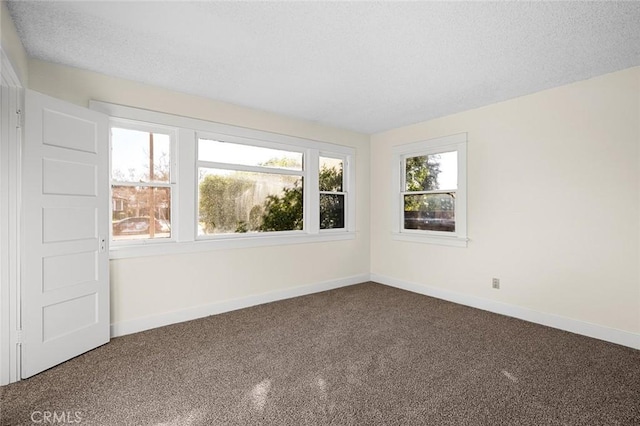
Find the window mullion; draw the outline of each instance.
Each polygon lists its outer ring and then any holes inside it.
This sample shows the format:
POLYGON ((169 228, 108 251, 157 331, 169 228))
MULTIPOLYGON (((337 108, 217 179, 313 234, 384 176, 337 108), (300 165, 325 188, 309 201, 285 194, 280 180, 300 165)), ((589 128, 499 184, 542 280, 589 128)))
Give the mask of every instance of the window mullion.
POLYGON ((157 187, 172 188, 173 184, 169 183, 159 182, 141 182, 119 181, 113 181, 112 179, 111 184, 113 186, 139 187, 157 187))
POLYGON ((304 191, 305 207, 304 211, 305 231, 310 234, 318 234, 320 226, 319 174, 319 151, 316 149, 308 149, 305 156, 305 166, 304 191))
POLYGON ((347 193, 348 192, 340 191, 319 191, 319 194, 336 195, 346 195, 347 193))
POLYGON ((197 181, 196 154, 196 135, 195 130, 180 128, 178 132, 178 141, 176 149, 176 161, 177 189, 178 197, 175 197, 175 210, 176 214, 174 223, 177 231, 176 239, 180 242, 185 242, 194 241, 196 236, 196 228, 198 221, 198 204, 197 181))
POLYGON ((278 174, 294 176, 304 176, 305 172, 303 171, 286 169, 257 166, 250 166, 227 163, 221 163, 198 160, 196 165, 199 167, 215 169, 220 169, 236 171, 252 172, 259 173, 278 174))
POLYGON ((457 189, 450 189, 448 190, 438 190, 416 191, 405 191, 401 192, 401 195, 419 195, 440 194, 455 194, 457 191, 457 189))

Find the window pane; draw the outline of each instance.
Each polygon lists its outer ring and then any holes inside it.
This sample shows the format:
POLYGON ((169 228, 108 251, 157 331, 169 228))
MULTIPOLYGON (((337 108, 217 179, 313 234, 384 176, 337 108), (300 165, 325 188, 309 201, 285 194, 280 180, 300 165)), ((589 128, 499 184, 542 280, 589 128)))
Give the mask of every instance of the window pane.
POLYGON ((248 172, 203 168, 199 168, 199 235, 214 234, 299 230, 303 230, 303 177, 266 173, 248 172))
POLYGON ((335 192, 343 192, 343 160, 334 158, 320 157, 319 162, 319 183, 320 191, 335 192))
POLYGON ((199 139, 198 148, 198 160, 205 161, 252 166, 259 166, 295 170, 303 170, 303 154, 299 152, 295 152, 231 143, 205 139, 199 139))
POLYGON ((406 182, 405 191, 453 190, 457 189, 457 151, 422 156, 410 157, 405 160, 406 182))
POLYGON ((124 182, 170 182, 170 135, 119 128, 112 128, 112 156, 111 160, 112 166, 112 180, 124 182))
POLYGON ((161 187, 112 186, 112 232, 114 241, 121 240, 167 238, 171 238, 171 188, 161 187), (149 226, 151 222, 155 223, 154 227, 149 226))
POLYGON ((325 229, 344 228, 345 204, 345 196, 342 194, 320 194, 320 229, 325 229))
POLYGON ((426 194, 404 195, 404 229, 411 229, 435 231, 455 232, 455 194, 447 193, 445 194, 426 194))

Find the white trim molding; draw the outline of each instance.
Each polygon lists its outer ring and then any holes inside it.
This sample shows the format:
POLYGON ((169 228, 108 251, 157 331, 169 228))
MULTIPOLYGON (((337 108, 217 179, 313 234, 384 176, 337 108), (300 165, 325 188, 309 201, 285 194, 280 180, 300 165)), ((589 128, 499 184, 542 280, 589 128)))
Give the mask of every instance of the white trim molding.
POLYGON ((21 161, 23 89, 20 81, 5 51, 0 46, 0 80, 2 91, 0 98, 0 119, 1 123, 0 128, 0 386, 20 380, 21 321, 20 258, 20 247, 21 161))
POLYGON ((22 88, 22 84, 15 70, 11 61, 0 45, 0 73, 2 76, 3 83, 9 86, 14 87, 18 87, 22 88))
POLYGON ((435 287, 372 273, 370 277, 371 281, 412 292, 487 311, 550 327, 601 340, 640 350, 640 334, 564 317, 557 315, 538 311, 522 307, 482 298, 435 287))
POLYGON ((202 305, 179 311, 175 311, 116 323, 111 324, 111 337, 118 337, 159 327, 178 323, 250 307, 273 302, 316 293, 366 282, 369 280, 369 274, 361 274, 348 277, 295 287, 282 289, 245 297, 202 305))

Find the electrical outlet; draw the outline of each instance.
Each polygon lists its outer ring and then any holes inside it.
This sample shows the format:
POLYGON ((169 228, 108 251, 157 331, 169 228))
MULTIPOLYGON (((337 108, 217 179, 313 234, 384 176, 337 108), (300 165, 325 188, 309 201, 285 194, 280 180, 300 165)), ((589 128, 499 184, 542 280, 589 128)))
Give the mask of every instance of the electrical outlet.
POLYGON ((493 278, 492 281, 492 288, 495 289, 500 289, 500 282, 499 278, 493 278))

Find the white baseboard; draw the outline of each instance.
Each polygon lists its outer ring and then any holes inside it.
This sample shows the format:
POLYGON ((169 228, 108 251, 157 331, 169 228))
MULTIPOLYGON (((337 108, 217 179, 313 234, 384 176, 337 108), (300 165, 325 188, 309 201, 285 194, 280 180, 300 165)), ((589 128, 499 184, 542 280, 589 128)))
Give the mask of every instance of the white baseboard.
POLYGON ((618 344, 640 350, 640 334, 607 327, 491 300, 468 295, 373 273, 358 275, 291 288, 284 289, 195 307, 184 310, 165 313, 111 324, 111 336, 116 337, 177 323, 249 307, 361 283, 371 281, 428 296, 512 317, 582 335, 618 344))
POLYGON ((188 309, 160 314, 111 324, 111 336, 116 337, 143 331, 154 328, 186 321, 258 305, 305 295, 316 293, 369 281, 369 274, 363 274, 296 287, 273 291, 265 293, 193 307, 188 309))
POLYGON ((640 334, 616 329, 552 314, 537 311, 526 308, 455 292, 373 273, 369 276, 371 281, 428 296, 516 318, 554 328, 618 344, 640 350, 640 334))

